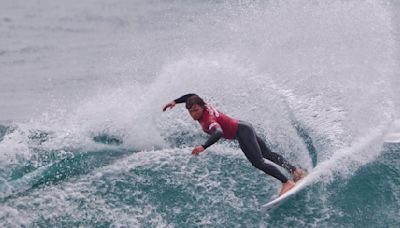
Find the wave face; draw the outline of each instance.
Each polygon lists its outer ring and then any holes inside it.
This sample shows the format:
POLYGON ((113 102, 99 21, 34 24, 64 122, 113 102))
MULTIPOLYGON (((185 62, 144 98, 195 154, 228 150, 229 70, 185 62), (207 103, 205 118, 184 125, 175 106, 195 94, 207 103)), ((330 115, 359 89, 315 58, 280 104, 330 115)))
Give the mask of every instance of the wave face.
POLYGON ((384 136, 399 116, 398 39, 393 24, 397 21, 391 11, 397 5, 382 1, 297 1, 241 1, 237 3, 207 1, 199 3, 151 1, 90 1, 82 5, 44 1, 42 5, 4 5, 3 22, 10 25, 3 30, 9 35, 0 38, 10 46, 0 51, 2 70, 13 77, 1 77, 0 81, 6 85, 17 85, 15 94, 4 85, 2 106, 7 107, 6 113, 18 106, 21 112, 0 125, 0 226, 5 227, 25 226, 166 227, 230 227, 234 226, 259 227, 362 227, 395 227, 399 225, 400 145, 384 143, 384 136), (272 150, 281 154, 293 163, 311 171, 308 185, 274 211, 264 214, 258 209, 277 194, 281 183, 252 167, 234 141, 220 141, 196 158, 190 155, 191 148, 204 142, 206 137, 181 104, 162 114, 161 106, 185 93, 197 93, 219 110, 235 118, 251 122, 272 150), (28 44, 17 41, 31 34, 36 35, 28 44), (52 12, 41 17, 37 7, 52 12), (36 110, 30 115, 23 114, 28 110, 36 110), (27 83, 17 83, 26 76, 27 83), (57 53, 59 58, 50 58, 57 53))

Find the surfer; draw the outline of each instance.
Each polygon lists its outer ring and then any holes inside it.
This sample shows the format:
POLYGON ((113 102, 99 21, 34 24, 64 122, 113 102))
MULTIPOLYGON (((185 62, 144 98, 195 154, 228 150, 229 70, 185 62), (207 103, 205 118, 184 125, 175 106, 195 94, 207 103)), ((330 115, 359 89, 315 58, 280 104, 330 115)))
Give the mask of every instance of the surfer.
POLYGON ((267 174, 281 181, 282 187, 279 196, 283 194, 296 185, 295 182, 299 180, 305 175, 305 171, 298 167, 292 165, 280 155, 270 150, 262 138, 257 135, 251 124, 243 121, 234 119, 218 111, 204 102, 204 100, 195 94, 187 94, 168 103, 163 107, 163 111, 171 109, 178 103, 185 103, 191 117, 195 120, 199 122, 204 132, 212 136, 202 145, 196 146, 192 151, 192 155, 198 155, 206 149, 215 143, 221 138, 232 140, 237 139, 242 150, 247 158, 253 166, 267 174), (282 167, 289 171, 293 176, 293 180, 289 180, 278 168, 265 162, 263 157, 282 167))

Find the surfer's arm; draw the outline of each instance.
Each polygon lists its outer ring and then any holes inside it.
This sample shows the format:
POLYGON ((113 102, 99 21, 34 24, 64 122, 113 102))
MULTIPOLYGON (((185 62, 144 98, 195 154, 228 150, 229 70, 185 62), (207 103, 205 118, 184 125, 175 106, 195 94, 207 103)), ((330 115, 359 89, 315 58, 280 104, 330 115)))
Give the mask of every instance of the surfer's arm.
POLYGON ((197 94, 189 93, 191 94, 187 94, 182 96, 181 97, 174 100, 175 103, 185 103, 189 97, 194 96, 192 95, 196 95, 197 94))
POLYGON ((221 127, 217 125, 216 126, 211 134, 210 138, 202 145, 204 149, 208 148, 209 147, 218 141, 223 135, 223 131, 221 127))
POLYGON ((165 111, 169 108, 171 109, 178 103, 185 103, 189 97, 194 96, 192 95, 197 95, 195 94, 187 94, 185 95, 184 95, 170 102, 163 107, 163 111, 165 111))
POLYGON ((197 155, 202 152, 208 147, 215 143, 222 137, 223 133, 223 131, 220 126, 216 125, 216 126, 213 130, 211 134, 211 136, 206 142, 206 143, 200 146, 196 146, 192 151, 192 155, 197 155))

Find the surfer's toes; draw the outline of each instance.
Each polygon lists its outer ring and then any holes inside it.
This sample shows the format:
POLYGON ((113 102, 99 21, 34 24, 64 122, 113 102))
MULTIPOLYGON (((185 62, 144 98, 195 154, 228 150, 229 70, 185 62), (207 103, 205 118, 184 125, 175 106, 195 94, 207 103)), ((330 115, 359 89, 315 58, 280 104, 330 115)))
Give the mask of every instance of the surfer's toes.
POLYGON ((283 183, 282 188, 279 194, 279 196, 283 195, 285 193, 295 186, 295 183, 293 181, 289 180, 285 183, 283 183))
POLYGON ((307 175, 307 172, 299 168, 296 168, 296 169, 293 174, 293 181, 296 182, 298 181, 307 175))

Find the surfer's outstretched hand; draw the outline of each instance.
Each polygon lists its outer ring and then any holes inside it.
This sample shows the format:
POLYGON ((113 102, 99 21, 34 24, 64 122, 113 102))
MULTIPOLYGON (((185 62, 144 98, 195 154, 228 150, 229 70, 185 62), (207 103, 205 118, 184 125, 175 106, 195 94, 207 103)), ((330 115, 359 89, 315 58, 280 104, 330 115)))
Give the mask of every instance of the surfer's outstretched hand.
POLYGON ((176 105, 176 102, 174 101, 172 101, 168 103, 163 107, 163 111, 165 112, 168 108, 171 109, 176 105))
POLYGON ((196 146, 192 151, 192 155, 198 156, 197 155, 205 150, 203 146, 196 146))

